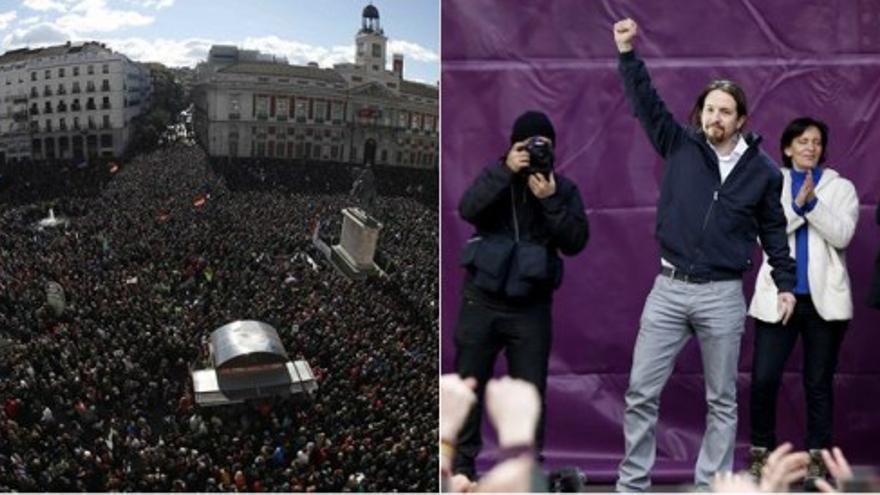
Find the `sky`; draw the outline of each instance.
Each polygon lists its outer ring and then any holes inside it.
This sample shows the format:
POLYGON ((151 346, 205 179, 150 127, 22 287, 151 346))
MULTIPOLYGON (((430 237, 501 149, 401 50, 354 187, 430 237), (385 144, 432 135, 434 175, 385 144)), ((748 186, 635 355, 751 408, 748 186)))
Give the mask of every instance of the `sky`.
POLYGON ((388 68, 391 68, 391 53, 404 54, 404 75, 406 79, 435 84, 439 79, 439 0, 0 0, 0 53, 23 47, 37 47, 92 40, 106 43, 108 47, 140 62, 159 62, 171 67, 192 66, 206 59, 211 44, 229 44, 285 57, 293 64, 317 63, 328 68, 337 63, 354 61, 354 38, 361 25, 362 10, 370 2, 379 10, 381 27, 388 38, 388 68))

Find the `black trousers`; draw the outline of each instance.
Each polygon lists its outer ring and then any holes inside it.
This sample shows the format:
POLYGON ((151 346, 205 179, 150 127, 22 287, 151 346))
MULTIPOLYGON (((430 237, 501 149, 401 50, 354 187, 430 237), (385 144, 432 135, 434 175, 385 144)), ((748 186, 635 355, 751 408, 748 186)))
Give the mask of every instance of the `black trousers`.
POLYGON ((503 349, 507 360, 509 376, 529 381, 538 388, 542 403, 542 413, 536 431, 536 451, 540 452, 543 445, 544 423, 544 396, 552 337, 551 303, 539 303, 516 308, 495 308, 471 299, 465 295, 455 331, 456 359, 456 371, 462 378, 473 377, 478 381, 478 402, 471 411, 459 435, 452 472, 464 474, 472 479, 476 477, 475 460, 482 446, 481 433, 481 423, 483 404, 483 394, 487 381, 491 378, 498 353, 503 349))
POLYGON ((838 361, 838 354, 848 321, 825 321, 819 316, 809 296, 798 296, 794 314, 787 325, 771 324, 756 319, 756 333, 751 385, 751 444, 773 450, 777 444, 775 433, 777 398, 785 365, 799 335, 802 336, 804 361, 802 374, 807 408, 807 449, 819 449, 831 447, 833 407, 833 380, 838 361))

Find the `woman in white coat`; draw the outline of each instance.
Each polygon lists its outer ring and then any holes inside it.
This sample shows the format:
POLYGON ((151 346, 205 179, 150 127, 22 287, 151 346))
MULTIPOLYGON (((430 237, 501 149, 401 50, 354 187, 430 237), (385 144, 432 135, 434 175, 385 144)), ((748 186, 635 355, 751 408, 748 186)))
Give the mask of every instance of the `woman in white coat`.
POLYGON ((798 337, 802 338, 804 351, 803 378, 807 410, 806 444, 811 454, 809 477, 821 476, 825 473, 820 451, 831 446, 833 400, 833 380, 837 365, 839 349, 848 323, 853 313, 850 281, 846 266, 845 251, 854 233, 858 216, 858 196, 852 183, 824 164, 828 138, 827 125, 810 118, 797 118, 787 126, 781 138, 784 180, 781 201, 785 212, 791 254, 797 263, 797 284, 794 291, 797 301, 794 312, 789 321, 782 321, 777 305, 777 292, 765 254, 748 313, 756 319, 755 343, 751 385, 751 471, 758 476, 768 453, 776 447, 775 425, 777 397, 785 365, 798 337))

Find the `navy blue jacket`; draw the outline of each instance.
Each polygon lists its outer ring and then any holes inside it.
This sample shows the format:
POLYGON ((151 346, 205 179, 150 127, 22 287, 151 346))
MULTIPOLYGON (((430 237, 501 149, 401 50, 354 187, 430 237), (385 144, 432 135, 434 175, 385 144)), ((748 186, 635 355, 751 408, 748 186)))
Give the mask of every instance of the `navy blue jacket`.
MULTIPOLYGON (((880 251, 878 251, 877 257, 875 263, 875 268, 874 275, 869 297, 869 305, 877 309, 880 309, 880 251)), ((876 223, 880 226, 880 204, 878 204, 876 212, 876 223)))
POLYGON ((752 258, 758 237, 769 259, 775 283, 781 292, 791 291, 796 283, 795 262, 790 256, 786 232, 786 221, 780 201, 783 178, 777 166, 759 147, 761 138, 754 134, 744 135, 748 148, 722 184, 717 157, 701 130, 685 127, 676 121, 654 89, 644 63, 631 51, 619 56, 619 71, 623 80, 626 97, 656 150, 666 161, 657 214, 656 235, 661 247, 661 255, 679 269, 691 275, 712 280, 738 279, 752 267, 752 258))

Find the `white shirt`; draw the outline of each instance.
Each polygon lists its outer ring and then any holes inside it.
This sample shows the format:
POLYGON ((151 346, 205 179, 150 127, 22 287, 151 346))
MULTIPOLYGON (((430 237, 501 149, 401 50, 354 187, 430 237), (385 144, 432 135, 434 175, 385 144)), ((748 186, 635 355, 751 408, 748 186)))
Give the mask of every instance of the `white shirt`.
POLYGON ((740 134, 734 148, 730 154, 726 156, 720 155, 717 149, 710 144, 718 159, 721 182, 723 183, 741 157, 749 147, 742 135, 740 134))

